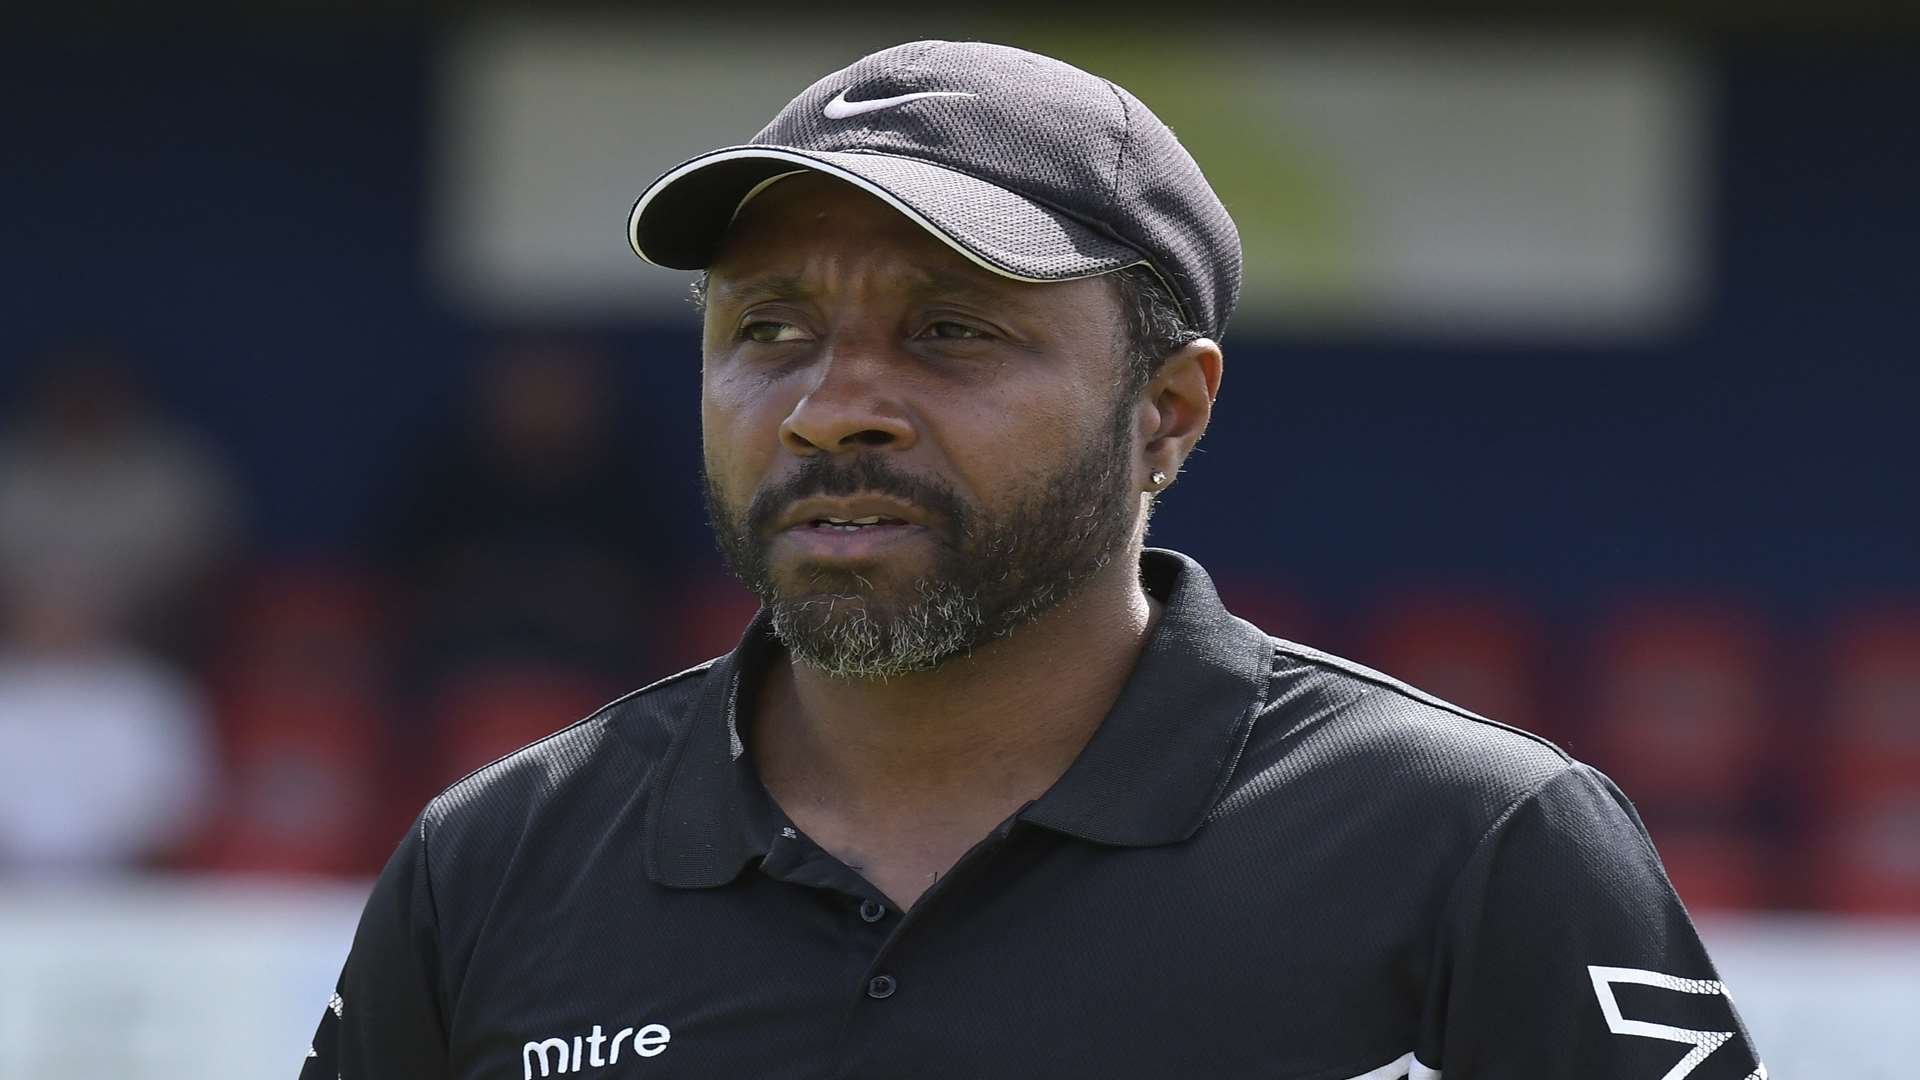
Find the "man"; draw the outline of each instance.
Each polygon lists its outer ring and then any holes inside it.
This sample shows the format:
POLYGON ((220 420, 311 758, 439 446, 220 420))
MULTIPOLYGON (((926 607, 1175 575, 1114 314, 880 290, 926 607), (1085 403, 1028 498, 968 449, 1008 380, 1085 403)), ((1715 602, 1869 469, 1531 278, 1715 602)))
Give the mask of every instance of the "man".
POLYGON ((764 605, 735 652, 643 690, 463 780, 431 803, 378 882, 315 1045, 308 1076, 1287 1077, 1317 1080, 1765 1076, 1631 808, 1609 782, 1542 741, 1466 713, 1374 672, 1269 636, 1224 611, 1202 569, 1181 555, 1141 548, 1148 512, 1204 432, 1221 379, 1220 335, 1237 296, 1240 246, 1228 215, 1169 130, 1119 87, 1045 57, 996 46, 917 41, 872 55, 806 89, 753 142, 683 163, 646 189, 631 218, 632 245, 650 262, 704 271, 703 415, 710 510, 723 551, 764 605))

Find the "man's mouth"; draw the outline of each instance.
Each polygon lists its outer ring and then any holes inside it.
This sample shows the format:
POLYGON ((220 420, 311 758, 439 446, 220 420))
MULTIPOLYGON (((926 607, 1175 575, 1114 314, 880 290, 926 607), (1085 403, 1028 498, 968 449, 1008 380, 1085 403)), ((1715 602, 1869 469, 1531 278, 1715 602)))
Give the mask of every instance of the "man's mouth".
POLYGON ((883 526, 899 526, 908 524, 905 520, 879 515, 871 515, 857 518, 823 517, 812 520, 807 527, 850 532, 862 529, 883 526))
POLYGON ((902 545, 923 544, 930 534, 928 528, 900 517, 880 514, 857 516, 821 515, 808 517, 778 534, 778 539, 794 546, 793 551, 805 560, 826 564, 845 563, 865 563, 901 549, 902 545))

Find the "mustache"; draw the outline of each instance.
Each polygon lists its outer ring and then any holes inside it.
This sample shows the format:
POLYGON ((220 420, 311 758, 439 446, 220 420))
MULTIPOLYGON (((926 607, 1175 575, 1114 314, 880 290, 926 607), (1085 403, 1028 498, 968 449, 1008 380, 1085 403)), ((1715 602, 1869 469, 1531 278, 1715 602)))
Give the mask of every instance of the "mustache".
POLYGON ((795 501, 814 496, 848 496, 865 493, 883 495, 911 504, 945 523, 950 531, 964 536, 971 520, 965 502, 945 483, 899 471, 876 455, 864 454, 843 460, 824 455, 806 458, 792 474, 757 493, 750 504, 745 525, 750 536, 764 536, 795 501))

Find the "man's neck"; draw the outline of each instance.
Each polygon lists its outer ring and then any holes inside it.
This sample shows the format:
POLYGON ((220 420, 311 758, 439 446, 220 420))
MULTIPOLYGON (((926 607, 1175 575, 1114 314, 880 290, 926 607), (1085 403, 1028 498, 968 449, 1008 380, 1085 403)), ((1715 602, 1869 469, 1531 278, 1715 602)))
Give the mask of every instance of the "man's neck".
POLYGON ((756 765, 768 789, 796 824, 906 905, 918 894, 911 884, 942 871, 997 823, 1051 786, 1078 755, 1120 694, 1160 610, 1140 586, 1136 559, 1118 559, 1071 599, 1009 636, 927 672, 880 682, 835 680, 781 657, 771 665, 754 709, 750 740, 756 765))

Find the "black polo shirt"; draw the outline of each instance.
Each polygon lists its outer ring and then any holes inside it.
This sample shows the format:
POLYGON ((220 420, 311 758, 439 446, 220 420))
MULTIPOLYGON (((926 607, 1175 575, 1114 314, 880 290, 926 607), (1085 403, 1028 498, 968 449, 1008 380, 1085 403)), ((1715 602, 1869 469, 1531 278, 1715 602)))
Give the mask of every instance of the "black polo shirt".
POLYGON ((984 838, 907 913, 794 827, 757 780, 739 712, 777 648, 759 619, 733 653, 653 685, 460 781, 430 803, 377 882, 302 1077, 360 1080, 731 1077, 879 1078, 1268 1077, 1296 1080, 1546 1078, 1741 1080, 1765 1074, 1630 805, 1607 779, 1534 736, 1482 719, 1357 665, 1269 636, 1225 611, 1204 571, 1182 555, 1147 551, 1141 575, 1165 611, 1115 707, 1062 779, 984 838))

